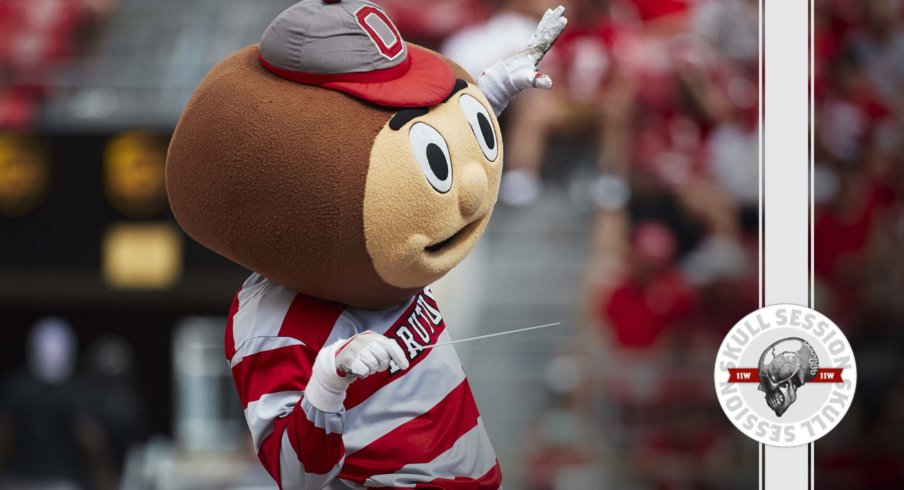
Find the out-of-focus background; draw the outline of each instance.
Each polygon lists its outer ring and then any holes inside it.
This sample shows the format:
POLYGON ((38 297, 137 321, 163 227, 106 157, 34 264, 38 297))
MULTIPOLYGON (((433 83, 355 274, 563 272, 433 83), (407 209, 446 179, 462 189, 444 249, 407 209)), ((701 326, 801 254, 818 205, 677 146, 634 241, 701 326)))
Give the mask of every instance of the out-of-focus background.
POLYGON ((859 380, 855 401, 844 421, 830 434, 816 443, 817 486, 827 489, 868 488, 904 488, 904 289, 904 29, 902 25, 902 3, 895 0, 816 0, 814 12, 815 94, 816 103, 815 146, 815 244, 816 306, 839 324, 847 335, 856 354, 859 380))
MULTIPOLYGON (((719 409, 711 385, 714 354, 727 328, 757 305, 757 0, 564 0, 571 24, 542 65, 557 83, 554 91, 524 93, 503 115, 507 167, 494 220, 475 252, 435 288, 455 338, 561 320, 563 327, 458 346, 510 489, 754 489, 757 479, 756 445, 735 431, 719 409)), ((293 0, 0 0, 0 327, 0 489, 273 489, 256 460, 222 351, 224 318, 233 294, 248 273, 189 240, 176 226, 167 208, 163 178, 166 144, 182 108, 206 71, 232 51, 257 41, 265 26, 293 0)), ((818 307, 842 325, 856 349, 861 380, 855 405, 839 428, 816 445, 817 478, 822 489, 904 488, 904 377, 900 375, 904 348, 904 223, 902 155, 904 112, 904 16, 896 0, 816 0, 816 266, 818 307)), ((550 0, 382 0, 406 40, 440 50, 474 73, 523 47, 550 0)))

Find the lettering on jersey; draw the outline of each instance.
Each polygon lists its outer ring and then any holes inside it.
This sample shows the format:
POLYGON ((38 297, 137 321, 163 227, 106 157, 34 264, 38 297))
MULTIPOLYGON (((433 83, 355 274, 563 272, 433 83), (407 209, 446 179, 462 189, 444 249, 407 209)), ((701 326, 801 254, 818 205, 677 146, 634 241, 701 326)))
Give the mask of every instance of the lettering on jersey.
MULTIPOLYGON (((427 355, 428 351, 420 350, 424 347, 435 344, 445 327, 441 313, 429 288, 425 288, 422 292, 418 294, 414 301, 396 323, 386 331, 385 335, 396 340, 406 353, 413 365, 417 358, 427 355)), ((401 370, 395 364, 391 362, 389 373, 394 374, 401 370)))

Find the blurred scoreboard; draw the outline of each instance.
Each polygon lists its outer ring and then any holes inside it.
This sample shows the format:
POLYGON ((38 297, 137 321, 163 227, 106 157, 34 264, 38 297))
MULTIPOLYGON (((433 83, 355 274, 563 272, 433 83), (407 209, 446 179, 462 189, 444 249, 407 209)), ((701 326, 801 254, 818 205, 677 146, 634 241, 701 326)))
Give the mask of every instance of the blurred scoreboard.
POLYGON ((169 133, 132 131, 114 134, 32 134, 0 133, 0 303, 118 302, 179 304, 182 309, 197 311, 221 309, 241 283, 247 272, 195 243, 180 230, 169 210, 165 189, 165 159, 169 133))

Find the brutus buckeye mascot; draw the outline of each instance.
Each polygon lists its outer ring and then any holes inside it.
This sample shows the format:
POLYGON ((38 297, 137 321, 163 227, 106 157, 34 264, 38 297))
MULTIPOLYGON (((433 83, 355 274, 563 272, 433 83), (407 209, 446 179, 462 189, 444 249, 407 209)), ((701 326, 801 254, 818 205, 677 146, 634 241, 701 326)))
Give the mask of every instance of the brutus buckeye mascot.
POLYGON ((429 285, 444 275, 469 253, 486 227, 497 195, 504 156, 497 117, 517 92, 532 87, 551 88, 551 79, 537 72, 538 63, 566 25, 562 7, 547 12, 525 50, 489 68, 476 83, 458 66, 435 52, 405 42, 379 6, 363 0, 303 0, 279 15, 266 30, 259 45, 243 48, 220 63, 204 79, 184 111, 172 140, 167 162, 167 190, 175 217, 190 237, 254 272, 234 298, 225 335, 226 353, 261 463, 283 489, 388 487, 429 488, 499 488, 501 472, 460 363, 452 348, 422 349, 450 337, 429 285))

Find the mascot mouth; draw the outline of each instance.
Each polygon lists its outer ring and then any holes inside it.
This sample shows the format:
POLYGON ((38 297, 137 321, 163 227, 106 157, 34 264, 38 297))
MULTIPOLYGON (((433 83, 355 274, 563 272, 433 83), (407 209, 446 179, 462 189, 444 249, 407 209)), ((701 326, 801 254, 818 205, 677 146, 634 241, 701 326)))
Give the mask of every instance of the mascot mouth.
POLYGON ((456 245, 472 234, 473 230, 477 228, 480 220, 475 220, 460 229, 449 237, 436 243, 425 247, 424 250, 431 254, 436 254, 456 245))

